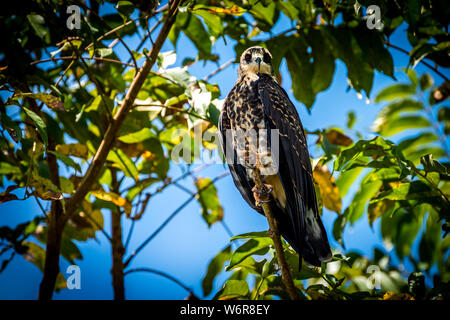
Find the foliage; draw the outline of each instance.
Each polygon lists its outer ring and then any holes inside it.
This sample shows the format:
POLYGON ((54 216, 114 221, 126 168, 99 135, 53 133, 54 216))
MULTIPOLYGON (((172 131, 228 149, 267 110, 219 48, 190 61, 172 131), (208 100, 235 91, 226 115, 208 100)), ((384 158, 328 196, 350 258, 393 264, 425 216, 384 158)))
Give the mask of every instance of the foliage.
MULTIPOLYGON (((22 255, 46 273, 45 256, 60 241, 59 256, 70 262, 83 258, 76 243, 96 239, 101 231, 113 245, 114 263, 123 262, 125 271, 113 267, 113 277, 122 281, 130 262, 187 203, 197 198, 205 224, 223 223, 224 211, 218 198, 214 179, 197 177, 190 164, 218 146, 211 140, 198 143, 198 135, 215 133, 223 94, 218 85, 196 78, 190 71, 190 66, 207 61, 217 62, 220 57, 213 49, 219 38, 233 46, 237 59, 248 46, 263 45, 272 52, 276 75, 284 58, 291 78, 294 97, 311 111, 318 94, 328 89, 333 81, 336 59, 346 65, 349 88, 370 98, 375 71, 394 79, 394 62, 388 48, 395 48, 388 38, 399 27, 407 25, 407 38, 412 47, 409 67, 430 60, 439 67, 448 67, 448 5, 443 0, 429 1, 350 0, 332 1, 295 0, 279 1, 172 1, 176 8, 151 2, 105 1, 115 10, 104 11, 98 1, 74 1, 81 9, 82 21, 80 30, 66 28, 66 3, 54 0, 45 3, 32 1, 3 8, 2 23, 5 38, 0 50, 1 122, 0 187, 0 203, 34 198, 43 216, 14 228, 0 227, 2 272, 17 253, 22 255), (121 223, 112 228, 110 236, 104 229, 104 214, 122 215, 134 224, 140 220, 152 198, 170 186, 177 186, 192 196, 131 254, 125 257, 131 233, 122 242, 121 223), (198 51, 197 56, 185 59, 180 67, 175 67, 180 35, 185 34, 198 51), (380 6, 384 28, 369 29, 367 7, 373 4, 380 6), (281 18, 288 19, 293 27, 278 34, 271 32, 281 18), (185 164, 185 173, 177 178, 169 174, 171 168, 179 161, 185 164), (146 35, 136 48, 129 49, 127 38, 142 33, 146 35), (181 180, 194 175, 194 193, 177 183, 181 180), (174 45, 174 51, 159 52, 166 38, 174 45), (123 59, 116 46, 120 42, 128 55, 123 59), (137 93, 127 109, 130 92, 137 93), (145 70, 149 74, 141 81, 139 77, 145 70)), ((344 248, 343 231, 366 215, 370 225, 380 222, 382 236, 387 247, 392 246, 398 259, 408 259, 417 271, 434 278, 434 289, 426 288, 421 273, 412 273, 407 280, 384 249, 375 249, 371 259, 354 252, 334 252, 333 260, 318 269, 298 265, 298 256, 285 244, 285 252, 301 297, 308 299, 412 299, 447 297, 450 277, 448 250, 449 179, 448 152, 445 145, 449 127, 449 108, 440 103, 448 96, 448 79, 436 88, 430 75, 418 75, 406 68, 410 83, 397 83, 378 92, 374 102, 387 102, 374 124, 375 138, 365 138, 351 131, 356 119, 354 113, 350 113, 347 128, 321 128, 308 134, 318 137, 316 144, 320 150, 313 162, 320 207, 337 213, 332 235, 344 248), (378 266, 379 291, 367 286, 374 278, 367 271, 370 266, 378 266), (397 143, 384 139, 405 132, 397 143), (417 238, 419 242, 418 258, 411 253, 417 238), (352 195, 349 190, 357 181, 360 188, 352 195), (343 199, 352 196, 349 205, 343 199)), ((212 293, 215 278, 227 263, 228 279, 214 297, 218 299, 258 299, 287 298, 279 272, 270 237, 264 230, 234 237, 232 242, 246 241, 235 250, 228 246, 212 259, 202 283, 205 297, 212 293)), ((63 288, 62 274, 55 275, 55 290, 63 288)), ((431 67, 440 76, 438 67, 431 67)))

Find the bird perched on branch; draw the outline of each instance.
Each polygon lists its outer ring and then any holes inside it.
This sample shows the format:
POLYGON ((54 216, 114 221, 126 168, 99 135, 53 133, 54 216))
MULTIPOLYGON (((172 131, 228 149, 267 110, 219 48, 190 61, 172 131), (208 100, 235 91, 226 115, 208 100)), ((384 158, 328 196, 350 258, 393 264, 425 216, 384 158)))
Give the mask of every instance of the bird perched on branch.
POLYGON ((318 210, 310 160, 303 128, 298 114, 293 104, 274 76, 273 68, 271 63, 272 57, 267 49, 260 47, 250 47, 241 55, 238 79, 225 101, 219 119, 219 128, 222 148, 236 186, 247 203, 254 209, 262 214, 261 202, 268 202, 281 234, 284 238, 307 264, 320 267, 322 261, 328 261, 332 256, 326 233, 321 220, 318 210), (263 190, 257 188, 255 181, 255 169, 258 169, 263 184, 263 190))

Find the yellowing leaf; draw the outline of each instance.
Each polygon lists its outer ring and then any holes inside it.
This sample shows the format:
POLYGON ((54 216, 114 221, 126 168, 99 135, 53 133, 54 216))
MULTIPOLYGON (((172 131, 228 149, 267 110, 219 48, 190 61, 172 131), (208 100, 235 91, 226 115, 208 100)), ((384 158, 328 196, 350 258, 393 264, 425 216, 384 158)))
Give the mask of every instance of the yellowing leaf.
POLYGON ((396 293, 388 291, 388 292, 385 293, 381 299, 382 300, 416 300, 410 294, 406 293, 396 293))
POLYGON ((372 227, 374 221, 382 215, 388 210, 394 206, 395 202, 395 201, 387 199, 385 199, 375 202, 369 204, 368 209, 368 217, 369 223, 372 227))
POLYGON ((234 5, 230 8, 210 7, 205 8, 207 11, 220 14, 225 14, 229 15, 240 16, 246 12, 246 10, 236 5, 234 5))
POLYGON ((342 203, 340 195, 339 190, 335 184, 335 180, 332 176, 327 167, 317 164, 313 172, 313 176, 315 181, 318 185, 320 190, 320 194, 323 201, 324 206, 328 209, 336 212, 340 214, 342 207, 342 203))
POLYGON ((67 156, 73 156, 85 159, 89 158, 88 157, 88 147, 83 144, 79 143, 76 143, 72 144, 56 145, 55 151, 67 156))
POLYGON ((217 189, 209 178, 198 178, 195 180, 195 184, 199 192, 197 198, 201 206, 202 216, 208 225, 209 226, 216 222, 223 220, 223 209, 219 202, 219 199, 217 195, 217 189))
POLYGON ((149 161, 151 161, 155 159, 156 155, 149 151, 145 151, 142 155, 143 158, 149 161))
POLYGON ((64 110, 64 106, 60 99, 50 94, 46 93, 35 93, 37 94, 31 93, 19 93, 18 96, 28 97, 40 100, 41 101, 47 105, 50 109, 53 109, 64 110))
POLYGON ((30 182, 30 186, 34 188, 34 194, 40 198, 44 200, 62 200, 63 198, 58 187, 53 184, 48 178, 44 178, 34 173, 33 174, 30 182))
POLYGON ((127 215, 131 214, 131 211, 132 207, 130 202, 129 202, 124 198, 123 198, 119 195, 113 192, 107 192, 100 190, 95 190, 97 191, 92 191, 91 194, 92 195, 99 199, 112 202, 118 206, 123 207, 124 211, 127 215))
POLYGON ((353 143, 352 139, 347 136, 344 134, 334 129, 330 129, 326 134, 326 137, 329 142, 336 145, 346 146, 346 147, 351 145, 353 143))

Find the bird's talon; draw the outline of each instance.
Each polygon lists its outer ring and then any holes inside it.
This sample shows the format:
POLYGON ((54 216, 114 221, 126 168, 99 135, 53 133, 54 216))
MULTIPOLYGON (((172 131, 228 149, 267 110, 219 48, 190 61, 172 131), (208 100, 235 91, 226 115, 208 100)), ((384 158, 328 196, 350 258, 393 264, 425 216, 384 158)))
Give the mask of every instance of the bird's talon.
POLYGON ((262 185, 255 185, 252 189, 255 200, 256 200, 255 203, 257 207, 262 203, 267 203, 271 201, 269 196, 273 189, 272 185, 264 184, 262 185))

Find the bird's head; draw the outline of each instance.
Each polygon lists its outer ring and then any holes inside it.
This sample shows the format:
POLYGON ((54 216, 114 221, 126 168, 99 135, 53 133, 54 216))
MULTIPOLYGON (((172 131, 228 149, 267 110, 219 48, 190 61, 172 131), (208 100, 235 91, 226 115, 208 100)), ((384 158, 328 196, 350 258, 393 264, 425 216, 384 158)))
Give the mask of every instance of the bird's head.
POLYGON ((244 51, 240 59, 239 74, 240 76, 247 75, 254 75, 258 73, 265 73, 273 76, 273 68, 271 63, 272 61, 272 56, 268 50, 262 47, 254 46, 256 47, 251 47, 244 51))

